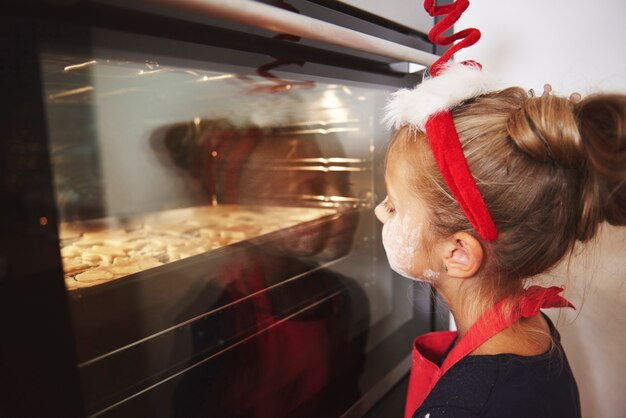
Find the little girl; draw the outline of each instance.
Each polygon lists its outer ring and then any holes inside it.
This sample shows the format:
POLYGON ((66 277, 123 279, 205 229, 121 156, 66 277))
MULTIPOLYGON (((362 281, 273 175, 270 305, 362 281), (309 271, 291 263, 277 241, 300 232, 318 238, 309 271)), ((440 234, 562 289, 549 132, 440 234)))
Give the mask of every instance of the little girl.
MULTIPOLYGON (((587 242, 595 236, 602 222, 626 226, 626 95, 606 95, 559 97, 546 92, 539 98, 519 88, 491 91, 487 74, 474 62, 451 64, 446 62, 453 52, 468 44, 456 43, 430 70, 432 77, 412 90, 397 91, 387 108, 387 119, 398 129, 389 145, 385 178, 388 195, 375 211, 383 225, 383 243, 392 269, 409 278, 430 282, 448 305, 459 331, 426 334, 415 339, 405 417, 451 418, 470 417, 580 417, 578 390, 554 325, 539 308, 574 307, 559 295, 561 288, 526 287, 526 280, 547 271, 572 252, 578 242, 587 242)), ((461 0, 443 12, 453 14, 461 0)), ((440 12, 426 1, 430 14, 440 12)), ((439 33, 429 35, 437 43, 439 33)))

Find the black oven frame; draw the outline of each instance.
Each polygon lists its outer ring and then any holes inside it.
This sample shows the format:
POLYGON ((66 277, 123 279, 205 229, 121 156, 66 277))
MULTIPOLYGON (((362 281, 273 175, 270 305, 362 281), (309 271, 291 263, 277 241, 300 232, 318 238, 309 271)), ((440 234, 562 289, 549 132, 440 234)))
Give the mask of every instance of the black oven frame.
MULTIPOLYGON (((422 75, 398 73, 389 67, 392 60, 306 40, 296 43, 274 39, 275 34, 262 30, 252 30, 242 25, 208 18, 201 23, 82 1, 45 1, 40 3, 8 2, 0 10, 0 46, 3 52, 3 64, 0 70, 0 82, 5 96, 0 102, 2 118, 0 129, 0 229, 2 238, 0 242, 0 316, 4 331, 0 350, 3 374, 1 391, 3 415, 17 417, 82 417, 87 415, 82 397, 76 396, 81 390, 69 301, 64 284, 59 248, 56 211, 50 163, 39 60, 41 44, 58 44, 87 55, 91 48, 91 31, 93 27, 184 42, 195 45, 208 44, 222 48, 284 56, 312 63, 305 71, 293 66, 289 71, 306 73, 312 66, 318 74, 397 87, 410 87, 420 81, 422 75)), ((400 31, 391 25, 361 13, 346 14, 350 9, 333 10, 315 2, 291 1, 311 16, 324 20, 341 22, 346 26, 383 38, 431 52, 433 48, 421 34, 400 31)), ((383 362, 399 362, 401 355, 384 347, 406 346, 408 354, 410 341, 416 331, 415 324, 408 323, 392 336, 392 342, 371 355, 383 362)), ((447 328, 446 310, 433 293, 429 300, 418 301, 421 310, 428 309, 427 330, 447 328)), ((385 188, 380 177, 375 186, 375 194, 382 196, 385 188)), ((371 378, 383 379, 382 375, 371 378)))

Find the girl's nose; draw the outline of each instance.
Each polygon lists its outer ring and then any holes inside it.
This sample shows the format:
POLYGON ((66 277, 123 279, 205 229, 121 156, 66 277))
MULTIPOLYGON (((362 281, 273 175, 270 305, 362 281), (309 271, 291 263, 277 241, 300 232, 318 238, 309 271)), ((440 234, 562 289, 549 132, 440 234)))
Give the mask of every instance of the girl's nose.
POLYGON ((382 201, 379 205, 376 206, 375 210, 375 214, 379 221, 383 223, 383 225, 386 221, 388 216, 388 213, 382 201))

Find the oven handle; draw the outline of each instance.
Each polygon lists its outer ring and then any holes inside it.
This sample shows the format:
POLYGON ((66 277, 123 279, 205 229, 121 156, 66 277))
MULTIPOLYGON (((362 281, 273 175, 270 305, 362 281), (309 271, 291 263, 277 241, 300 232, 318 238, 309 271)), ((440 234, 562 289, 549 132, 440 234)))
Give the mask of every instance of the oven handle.
POLYGON ((320 41, 374 54, 405 62, 419 64, 427 67, 434 63, 439 57, 434 54, 422 51, 323 21, 295 13, 276 7, 250 0, 143 0, 143 2, 161 5, 176 9, 182 9, 198 14, 221 18, 266 29, 274 32, 290 34, 311 40, 320 41))

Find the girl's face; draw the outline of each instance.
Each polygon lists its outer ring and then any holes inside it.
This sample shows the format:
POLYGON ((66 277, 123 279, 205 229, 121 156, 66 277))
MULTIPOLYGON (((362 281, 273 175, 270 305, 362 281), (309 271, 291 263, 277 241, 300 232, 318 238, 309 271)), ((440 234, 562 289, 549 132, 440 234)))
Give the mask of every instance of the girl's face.
POLYGON ((408 164, 402 156, 397 156, 391 160, 394 164, 388 164, 385 178, 388 195, 375 209, 375 213, 378 219, 384 224, 382 233, 383 243, 391 268, 398 273, 406 277, 413 279, 432 282, 439 276, 438 272, 432 268, 424 241, 425 228, 427 224, 427 212, 423 203, 416 198, 408 180, 408 164))

